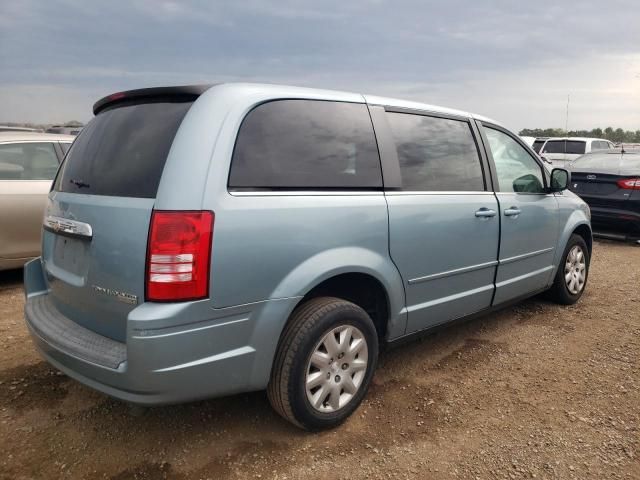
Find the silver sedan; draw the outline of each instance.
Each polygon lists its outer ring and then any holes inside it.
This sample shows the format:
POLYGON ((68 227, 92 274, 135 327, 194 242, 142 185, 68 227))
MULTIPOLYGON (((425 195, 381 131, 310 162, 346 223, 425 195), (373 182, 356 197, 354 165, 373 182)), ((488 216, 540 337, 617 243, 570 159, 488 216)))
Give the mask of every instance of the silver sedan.
POLYGON ((64 156, 75 137, 66 135, 15 131, 13 132, 0 132, 0 270, 19 268, 28 260, 39 255, 43 212, 51 183, 64 156))

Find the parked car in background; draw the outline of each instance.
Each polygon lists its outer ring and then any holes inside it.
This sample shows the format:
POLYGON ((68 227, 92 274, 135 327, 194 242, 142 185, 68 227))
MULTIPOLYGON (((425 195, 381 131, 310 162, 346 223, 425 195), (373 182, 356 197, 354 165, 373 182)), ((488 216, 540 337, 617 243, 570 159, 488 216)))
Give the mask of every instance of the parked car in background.
POLYGON ((600 235, 627 240, 640 240, 640 150, 626 150, 624 154, 619 150, 594 153, 583 156, 574 161, 571 167, 571 182, 570 189, 589 204, 592 214, 592 223, 600 235))
POLYGON ((534 151, 539 154, 541 149, 548 139, 550 137, 537 137, 534 141, 531 146, 534 151))
POLYGON ((372 379, 382 345, 549 290, 551 297, 562 304, 576 303, 586 287, 592 240, 587 205, 567 189, 569 173, 559 168, 548 174, 538 157, 518 137, 490 119, 450 109, 362 94, 260 84, 225 84, 213 86, 154 88, 113 94, 95 103, 93 118, 71 148, 55 180, 45 214, 42 257, 25 265, 26 321, 37 347, 47 360, 73 378, 117 398, 140 404, 174 403, 266 388, 275 411, 303 429, 335 427, 358 407, 372 379))
POLYGON ((0 132, 0 270, 21 267, 26 261, 40 254, 41 227, 46 200, 54 177, 66 150, 75 137, 28 132, 0 132))
POLYGON ((46 129, 46 133, 65 134, 70 135, 74 135, 74 136, 79 134, 83 127, 84 126, 63 126, 55 125, 46 129))
POLYGON ((570 162, 587 153, 598 151, 606 151, 614 148, 613 143, 607 140, 592 138, 570 137, 564 138, 548 138, 539 151, 540 155, 551 162, 556 167, 567 168, 570 162))
POLYGON ((42 132, 42 130, 40 129, 26 127, 12 126, 8 126, 0 125, 0 132, 42 132))

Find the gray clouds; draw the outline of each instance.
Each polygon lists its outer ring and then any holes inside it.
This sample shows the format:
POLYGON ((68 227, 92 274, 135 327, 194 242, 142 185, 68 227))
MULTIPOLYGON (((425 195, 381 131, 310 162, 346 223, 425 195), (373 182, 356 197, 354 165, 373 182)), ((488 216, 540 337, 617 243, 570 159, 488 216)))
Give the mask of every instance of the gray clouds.
POLYGON ((571 127, 583 128, 606 124, 640 129, 640 5, 634 0, 611 1, 606 4, 592 0, 565 6, 549 1, 530 3, 496 0, 484 2, 458 1, 332 1, 316 2, 251 0, 244 2, 191 1, 183 2, 142 0, 101 2, 75 0, 3 2, 0 20, 0 105, 11 106, 0 115, 0 120, 60 121, 71 118, 89 119, 92 101, 113 91, 144 86, 229 81, 263 81, 342 89, 407 98, 487 114, 517 129, 526 126, 561 126, 564 122, 564 105, 567 93, 572 95, 571 127))

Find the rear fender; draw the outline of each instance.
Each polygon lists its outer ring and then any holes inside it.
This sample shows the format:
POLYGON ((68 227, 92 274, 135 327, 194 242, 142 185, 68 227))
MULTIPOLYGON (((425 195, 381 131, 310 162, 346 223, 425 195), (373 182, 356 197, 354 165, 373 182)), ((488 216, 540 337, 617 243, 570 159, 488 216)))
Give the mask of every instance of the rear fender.
POLYGON ((403 335, 406 327, 405 297, 403 281, 397 269, 390 259, 368 249, 356 247, 342 247, 323 251, 307 259, 295 268, 276 286, 271 295, 273 299, 304 296, 316 286, 324 281, 340 274, 353 273, 360 273, 370 275, 379 281, 387 292, 389 303, 388 340, 403 335))

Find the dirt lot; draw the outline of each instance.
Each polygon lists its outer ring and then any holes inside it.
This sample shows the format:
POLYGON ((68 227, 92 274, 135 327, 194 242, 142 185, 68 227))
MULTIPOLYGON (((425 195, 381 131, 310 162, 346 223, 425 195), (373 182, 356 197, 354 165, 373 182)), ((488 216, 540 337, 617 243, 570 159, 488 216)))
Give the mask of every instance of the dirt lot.
POLYGON ((0 479, 47 478, 174 479, 261 478, 265 479, 324 478, 425 478, 429 479, 542 478, 640 478, 640 246, 596 242, 587 293, 576 306, 561 307, 536 298, 486 318, 453 327, 383 355, 372 389, 356 414, 338 430, 309 435, 290 426, 271 411, 264 392, 180 406, 152 409, 134 409, 96 393, 49 368, 35 353, 22 320, 23 301, 20 272, 0 273, 0 479))

